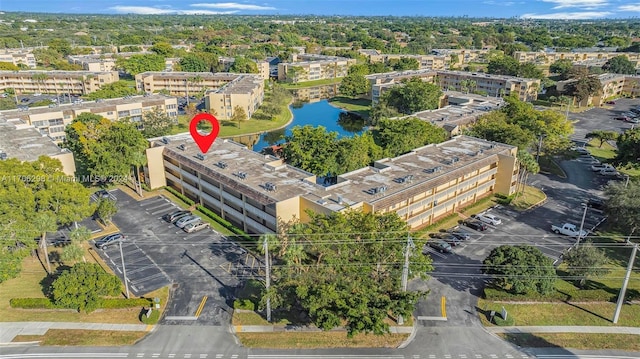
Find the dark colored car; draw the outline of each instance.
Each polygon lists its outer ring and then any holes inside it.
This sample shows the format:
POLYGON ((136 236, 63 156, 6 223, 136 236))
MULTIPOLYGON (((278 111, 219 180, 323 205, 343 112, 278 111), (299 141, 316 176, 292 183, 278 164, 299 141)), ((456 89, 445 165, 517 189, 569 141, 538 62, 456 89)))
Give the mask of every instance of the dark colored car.
POLYGON ((452 247, 446 242, 442 240, 434 239, 427 241, 427 245, 432 248, 440 252, 441 253, 451 253, 452 251, 452 247))
POLYGON ((475 219, 467 219, 463 221, 463 224, 468 227, 477 231, 484 231, 488 229, 487 225, 480 221, 475 219))
POLYGON ((433 236, 433 238, 442 240, 449 244, 449 245, 453 247, 457 246, 461 244, 461 240, 452 234, 448 233, 438 233, 433 236))
POLYGON ((98 198, 103 198, 107 199, 111 197, 110 193, 106 190, 102 189, 95 192, 95 193, 98 198))
POLYGON ((116 233, 104 237, 96 241, 96 247, 100 249, 106 249, 109 245, 117 243, 126 239, 126 237, 121 233, 116 233))
POLYGON ((592 199, 594 198, 587 200, 587 206, 596 210, 600 210, 600 211, 604 209, 604 202, 600 199, 592 199))
POLYGON ((471 238, 471 234, 468 232, 456 227, 447 230, 446 232, 451 234, 461 240, 468 240, 471 238))
POLYGON ((624 116, 618 116, 613 118, 616 120, 627 121, 628 117, 624 116))
POLYGON ((607 101, 606 104, 614 105, 617 103, 614 101, 607 101))
POLYGON ((176 210, 176 211, 166 214, 163 217, 164 220, 170 223, 172 223, 182 217, 191 214, 189 211, 185 210, 176 210))

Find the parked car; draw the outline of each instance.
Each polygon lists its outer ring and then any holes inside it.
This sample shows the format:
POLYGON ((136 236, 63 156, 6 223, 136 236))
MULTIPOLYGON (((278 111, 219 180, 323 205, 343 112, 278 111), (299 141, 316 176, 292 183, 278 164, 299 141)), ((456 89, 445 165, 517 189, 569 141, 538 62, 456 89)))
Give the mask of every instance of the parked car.
POLYGON ((628 118, 629 120, 629 117, 625 116, 617 116, 613 118, 616 120, 627 121, 628 118))
POLYGON ((461 244, 461 240, 452 234, 448 233, 437 233, 433 235, 433 238, 442 240, 449 244, 449 245, 453 247, 457 246, 461 244))
POLYGON ((197 216, 193 215, 189 215, 182 218, 178 219, 175 223, 178 228, 184 228, 187 224, 192 223, 196 223, 201 221, 201 218, 197 216))
POLYGON ((444 241, 435 239, 436 240, 429 240, 427 243, 428 246, 440 252, 441 253, 450 253, 452 252, 452 248, 449 244, 444 241))
POLYGON ((468 240, 472 237, 470 233, 459 228, 458 227, 454 227, 447 230, 446 232, 451 234, 457 237, 458 239, 463 240, 468 240))
POLYGON ((476 219, 467 219, 463 221, 463 224, 468 227, 477 231, 484 231, 488 229, 487 225, 480 221, 476 219))
POLYGON ((587 202, 587 206, 596 210, 600 210, 600 211, 604 209, 604 201, 600 199, 592 198, 590 198, 587 202))
POLYGON ((580 154, 589 154, 589 151, 584 147, 574 147, 573 149, 580 154))
POLYGON ((502 223, 500 218, 499 218, 494 215, 485 213, 481 213, 476 215, 475 214, 475 218, 485 223, 493 225, 499 225, 502 223))
POLYGON ((209 223, 200 221, 201 222, 190 223, 186 225, 183 229, 185 232, 190 233, 196 232, 210 227, 209 223))
POLYGON ((599 172, 605 169, 615 169, 612 165, 608 164, 595 164, 591 166, 591 170, 594 172, 599 172))
POLYGON ((96 190, 95 195, 96 195, 98 199, 103 198, 108 199, 106 198, 111 198, 111 196, 110 194, 107 190, 103 189, 102 189, 97 191, 96 190))
POLYGON ((640 119, 636 118, 629 118, 628 116, 625 120, 625 122, 629 122, 630 123, 636 124, 640 123, 640 119))
POLYGON ((164 220, 170 223, 172 223, 180 218, 191 214, 191 212, 186 210, 176 210, 176 211, 169 213, 165 214, 163 217, 164 220))
POLYGON ((613 105, 617 104, 616 103, 615 101, 609 100, 611 101, 607 101, 606 104, 613 105))
POLYGON ((605 168, 600 171, 599 174, 605 176, 617 176, 619 175, 618 171, 614 168, 605 168))
POLYGON ((104 237, 96 241, 96 247, 100 249, 106 249, 109 245, 117 243, 121 241, 123 241, 127 238, 121 233, 116 233, 104 237))

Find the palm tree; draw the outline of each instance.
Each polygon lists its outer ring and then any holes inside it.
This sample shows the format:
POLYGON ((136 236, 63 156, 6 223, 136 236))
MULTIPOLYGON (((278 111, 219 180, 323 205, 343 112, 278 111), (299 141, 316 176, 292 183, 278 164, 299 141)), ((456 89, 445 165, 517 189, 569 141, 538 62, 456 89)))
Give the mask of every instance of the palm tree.
POLYGON ((35 216, 33 223, 37 231, 41 233, 41 237, 39 245, 42 249, 44 253, 45 258, 47 267, 47 271, 50 275, 51 271, 51 267, 49 258, 48 253, 46 241, 46 236, 47 232, 57 231, 57 225, 55 217, 51 214, 47 213, 40 213, 35 216))
POLYGON ((35 73, 32 77, 32 78, 36 83, 38 87, 38 92, 42 92, 41 86, 48 77, 49 76, 45 73, 35 73))
POLYGON ((143 198, 139 168, 147 164, 147 158, 145 154, 141 152, 135 152, 132 157, 132 165, 134 166, 135 172, 133 180, 134 180, 134 186, 137 193, 143 198))

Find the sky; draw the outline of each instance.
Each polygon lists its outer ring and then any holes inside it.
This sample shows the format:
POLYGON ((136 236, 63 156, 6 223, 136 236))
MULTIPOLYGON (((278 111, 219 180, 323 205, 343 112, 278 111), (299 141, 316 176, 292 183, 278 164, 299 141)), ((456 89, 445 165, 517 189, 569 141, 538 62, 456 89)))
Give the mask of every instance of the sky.
POLYGON ((266 0, 231 2, 216 2, 209 0, 32 0, 28 1, 10 0, 0 0, 0 11, 16 11, 60 13, 141 14, 217 14, 258 15, 350 15, 373 16, 379 15, 410 16, 456 16, 510 18, 514 17, 540 19, 581 19, 626 18, 638 17, 640 13, 640 0, 446 0, 266 0))

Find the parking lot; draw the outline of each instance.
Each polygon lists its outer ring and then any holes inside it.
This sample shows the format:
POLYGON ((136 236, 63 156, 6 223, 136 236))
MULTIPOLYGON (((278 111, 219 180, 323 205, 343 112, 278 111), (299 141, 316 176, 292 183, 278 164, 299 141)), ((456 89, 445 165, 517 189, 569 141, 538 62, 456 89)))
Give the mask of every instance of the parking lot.
POLYGON ((623 99, 615 100, 615 105, 606 105, 599 108, 595 108, 579 113, 570 113, 569 117, 574 123, 575 133, 570 137, 576 141, 586 141, 585 136, 588 133, 595 130, 615 131, 620 133, 632 127, 633 124, 615 119, 632 108, 640 104, 640 99, 623 99))
MULTIPOLYGON (((159 196, 141 201, 137 201, 118 189, 110 193, 117 199, 118 211, 113 220, 120 230, 127 238, 122 245, 128 282, 138 295, 171 284, 171 299, 164 318, 165 322, 177 324, 218 325, 229 322, 235 289, 243 280, 263 272, 259 261, 239 246, 211 229, 207 229, 193 233, 187 233, 162 219, 163 215, 179 208, 164 197, 159 196)), ((96 250, 122 279, 121 260, 118 246, 114 245, 104 250, 96 250)))

